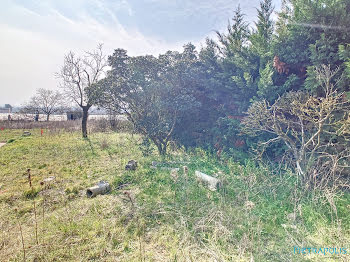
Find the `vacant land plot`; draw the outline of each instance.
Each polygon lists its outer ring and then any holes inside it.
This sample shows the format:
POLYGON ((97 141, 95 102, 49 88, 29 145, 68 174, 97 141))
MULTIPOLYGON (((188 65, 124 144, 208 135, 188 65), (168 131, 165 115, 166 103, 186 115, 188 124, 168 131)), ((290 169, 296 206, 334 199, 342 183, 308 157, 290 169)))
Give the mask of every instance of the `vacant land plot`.
POLYGON ((244 166, 229 159, 219 161, 201 149, 188 153, 175 149, 167 159, 162 159, 155 153, 145 157, 138 148, 139 137, 121 133, 99 133, 91 135, 89 140, 82 139, 79 132, 56 132, 51 134, 47 132, 41 137, 40 130, 32 130, 32 136, 22 138, 20 130, 6 130, 1 133, 0 141, 8 141, 7 145, 0 149, 0 261, 119 261, 333 261, 348 261, 349 255, 295 254, 294 247, 337 248, 349 248, 350 238, 349 194, 327 195, 303 191, 292 173, 288 171, 274 175, 266 167, 258 167, 248 161, 244 166), (193 178, 195 169, 210 174, 218 173, 225 185, 222 190, 211 192, 193 178), (101 180, 106 180, 112 184, 112 193, 90 199, 85 196, 86 188, 101 180), (184 166, 173 162, 188 162, 188 176, 184 175, 181 168, 177 176, 171 176, 168 169, 150 168, 152 161, 167 162, 166 167, 180 167, 184 166), (138 168, 134 171, 125 171, 124 167, 130 159, 138 160, 138 168), (28 171, 31 176, 31 187, 28 178, 28 171), (51 181, 42 183, 49 176, 51 181))

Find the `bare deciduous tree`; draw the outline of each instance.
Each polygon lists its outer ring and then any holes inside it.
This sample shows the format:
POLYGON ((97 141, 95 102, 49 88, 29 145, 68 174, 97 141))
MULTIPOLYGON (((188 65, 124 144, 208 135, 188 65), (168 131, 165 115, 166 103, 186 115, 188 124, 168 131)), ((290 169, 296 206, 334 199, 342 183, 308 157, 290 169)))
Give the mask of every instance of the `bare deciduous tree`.
POLYGON ((24 105, 21 111, 26 114, 33 114, 37 115, 42 114, 46 115, 46 121, 49 121, 51 115, 55 113, 62 112, 64 105, 64 98, 62 94, 58 91, 55 91, 47 89, 46 89, 41 88, 37 89, 36 94, 32 97, 31 98, 29 102, 24 105))
POLYGON ((64 99, 62 94, 58 91, 54 91, 46 89, 41 88, 39 89, 38 89, 35 96, 31 98, 31 103, 35 105, 36 104, 37 106, 35 107, 39 108, 39 112, 46 115, 46 120, 49 121, 50 115, 54 114, 55 113, 62 112, 62 111, 64 104, 64 99))
POLYGON ((39 116, 38 115, 40 114, 39 107, 38 109, 36 102, 35 104, 31 103, 33 102, 32 99, 31 100, 21 105, 20 113, 28 119, 33 119, 33 115, 39 116))
POLYGON ((87 136, 87 123, 89 110, 94 103, 90 95, 92 85, 98 82, 105 74, 105 69, 107 65, 106 57, 102 51, 102 44, 99 44, 97 48, 91 52, 85 52, 84 56, 80 57, 70 51, 64 58, 64 64, 58 74, 57 72, 57 77, 61 79, 60 87, 64 89, 66 95, 81 108, 83 112, 82 123, 82 134, 85 139, 87 136))

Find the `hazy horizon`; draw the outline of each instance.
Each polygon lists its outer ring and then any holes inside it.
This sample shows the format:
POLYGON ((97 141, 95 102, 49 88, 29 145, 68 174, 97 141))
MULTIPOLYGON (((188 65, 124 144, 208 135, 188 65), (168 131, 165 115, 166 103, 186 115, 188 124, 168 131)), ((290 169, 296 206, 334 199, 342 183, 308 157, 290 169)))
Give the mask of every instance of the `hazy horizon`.
MULTIPOLYGON (((3 41, 0 42, 1 57, 0 68, 1 88, 0 105, 7 104, 18 106, 30 98, 38 88, 57 89, 58 81, 54 75, 63 63, 63 56, 71 50, 77 53, 90 50, 96 47, 98 43, 104 43, 104 52, 109 55, 117 48, 125 48, 130 55, 141 55, 148 54, 157 55, 168 50, 181 50, 184 44, 191 42, 199 48, 207 36, 214 36, 214 30, 224 30, 235 9, 239 4, 246 15, 246 20, 251 22, 256 19, 256 9, 259 5, 259 1, 240 1, 220 0, 216 1, 204 0, 177 1, 145 0, 140 1, 132 0, 113 1, 109 0, 71 1, 66 0, 60 1, 50 0, 46 1, 28 0, 5 0, 0 11, 0 25, 3 41)), ((274 1, 275 10, 279 9, 280 1, 274 1)))

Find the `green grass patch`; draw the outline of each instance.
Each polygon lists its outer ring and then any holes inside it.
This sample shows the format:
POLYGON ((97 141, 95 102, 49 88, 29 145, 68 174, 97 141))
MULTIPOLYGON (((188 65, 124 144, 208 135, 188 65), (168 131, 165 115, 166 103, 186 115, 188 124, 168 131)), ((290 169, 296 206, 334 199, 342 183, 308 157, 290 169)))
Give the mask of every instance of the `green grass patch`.
MULTIPOLYGON (((276 174, 267 167, 258 165, 251 161, 240 164, 228 158, 219 160, 213 155, 199 149, 188 152, 179 150, 162 159, 154 153, 147 156, 143 155, 138 145, 142 139, 136 135, 109 133, 91 134, 88 140, 80 138, 80 133, 46 133, 42 138, 39 131, 32 130, 32 137, 19 137, 18 130, 7 130, 0 134, 6 139, 16 139, 16 141, 0 148, 0 219, 0 245, 0 261, 22 259, 22 246, 18 224, 21 223, 28 261, 50 261, 54 260, 71 261, 83 260, 110 261, 252 261, 322 261, 323 256, 299 255, 293 253, 294 246, 307 247, 331 247, 348 248, 350 217, 349 213, 350 197, 348 193, 338 194, 329 201, 321 193, 307 192, 298 185, 296 177, 290 172, 276 174), (194 176, 195 169, 211 175, 217 174, 224 183, 224 187, 214 193, 197 182, 194 176), (109 181, 113 187, 110 194, 88 199, 85 193, 86 188, 94 185, 101 180, 109 181), (130 159, 138 160, 137 171, 124 171, 125 166, 130 159), (33 188, 29 187, 26 172, 29 167, 31 170, 33 188), (181 168, 175 180, 167 168, 181 168), (163 162, 159 168, 151 168, 152 161, 163 162), (38 228, 39 246, 35 240, 35 224, 38 228), (42 183, 48 176, 55 176, 54 180, 48 183, 42 183), (188 166, 188 176, 183 173, 183 165, 188 166), (35 200, 36 212, 32 209, 35 200)), ((340 256, 327 256, 327 261, 340 260, 340 256)))

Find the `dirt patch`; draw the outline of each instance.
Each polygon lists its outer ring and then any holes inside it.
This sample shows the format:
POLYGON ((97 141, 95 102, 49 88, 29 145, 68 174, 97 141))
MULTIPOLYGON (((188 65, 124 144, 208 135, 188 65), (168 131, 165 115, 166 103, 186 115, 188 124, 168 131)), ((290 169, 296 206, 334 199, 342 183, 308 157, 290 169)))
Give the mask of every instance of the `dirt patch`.
POLYGON ((7 143, 1 143, 0 141, 0 148, 6 144, 7 143))

